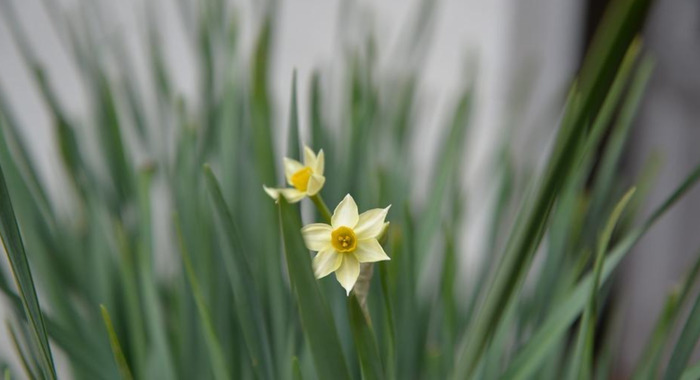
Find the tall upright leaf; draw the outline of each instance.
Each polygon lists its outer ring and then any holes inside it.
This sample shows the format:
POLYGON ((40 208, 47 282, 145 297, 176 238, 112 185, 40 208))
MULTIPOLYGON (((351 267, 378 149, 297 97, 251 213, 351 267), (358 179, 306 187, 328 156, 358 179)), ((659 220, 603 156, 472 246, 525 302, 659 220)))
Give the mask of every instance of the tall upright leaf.
POLYGON ((33 338, 40 351, 43 375, 51 380, 57 378, 52 353, 42 312, 40 306, 26 253, 14 212, 2 168, 0 164, 0 237, 5 252, 9 261, 14 278, 21 297, 23 307, 31 328, 33 338))
POLYGON ((349 374, 334 321, 329 308, 321 292, 313 273, 309 254, 304 244, 301 233, 301 221, 298 211, 293 209, 281 196, 279 202, 279 214, 284 246, 284 251, 291 283, 298 305, 302 326, 312 353, 317 373, 319 379, 350 379, 349 374))

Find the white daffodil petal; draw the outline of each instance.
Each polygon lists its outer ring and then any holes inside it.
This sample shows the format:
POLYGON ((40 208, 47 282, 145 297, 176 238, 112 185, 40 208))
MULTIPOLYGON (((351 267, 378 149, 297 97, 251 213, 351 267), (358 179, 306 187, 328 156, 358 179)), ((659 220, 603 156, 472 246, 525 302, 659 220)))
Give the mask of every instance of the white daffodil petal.
POLYGON ((304 168, 304 165, 297 161, 286 157, 283 160, 285 175, 287 181, 291 186, 291 179, 292 175, 296 173, 300 170, 304 168))
POLYGON ((330 225, 319 223, 315 223, 304 226, 301 230, 305 243, 308 249, 314 251, 321 251, 330 247, 331 247, 331 235, 332 229, 330 225))
POLYGON ((306 196, 306 193, 298 190, 294 188, 284 188, 280 189, 274 189, 277 191, 290 203, 294 203, 298 202, 306 196))
POLYGON ((343 261, 343 256, 334 250, 335 249, 330 248, 330 249, 319 251, 317 255, 313 258, 312 264, 314 272, 315 277, 320 279, 337 270, 341 265, 343 261))
POLYGON ((391 205, 383 209, 371 209, 359 215, 359 220, 354 230, 355 234, 359 240, 366 239, 377 238, 383 230, 384 226, 384 221, 391 205))
POLYGON ((307 146, 304 146, 304 166, 310 167, 313 171, 315 169, 317 161, 317 158, 313 151, 307 146))
POLYGON ((391 260, 390 259, 376 239, 368 239, 364 240, 358 241, 356 250, 354 252, 356 259, 361 263, 368 263, 387 260, 391 260))
POLYGON ((307 186, 307 194, 310 196, 316 195, 322 188, 325 182, 325 177, 321 175, 315 174, 313 174, 309 179, 307 186))
POLYGON ((344 226, 352 228, 356 226, 359 219, 358 210, 357 206, 354 200, 350 194, 347 194, 345 198, 340 202, 334 211, 331 220, 331 224, 333 228, 337 228, 341 226, 344 226))
POLYGON ((269 196, 275 200, 278 200, 279 196, 279 191, 278 189, 270 188, 266 186, 263 185, 264 190, 269 196))
POLYGON ((324 174, 325 159, 325 155, 323 150, 321 149, 318 154, 316 158, 316 163, 315 167, 311 168, 314 170, 315 174, 322 175, 324 174))
POLYGON ((354 286, 359 276, 360 272, 360 265, 356 258, 351 254, 343 254, 342 256, 343 258, 342 263, 336 271, 336 277, 338 281, 345 289, 348 296, 354 286))

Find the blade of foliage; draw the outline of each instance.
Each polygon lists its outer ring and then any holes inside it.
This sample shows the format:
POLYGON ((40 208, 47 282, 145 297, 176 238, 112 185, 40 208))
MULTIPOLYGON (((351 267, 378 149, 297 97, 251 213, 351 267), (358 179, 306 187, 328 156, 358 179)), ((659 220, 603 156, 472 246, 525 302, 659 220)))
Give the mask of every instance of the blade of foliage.
POLYGON ((365 314, 355 294, 348 296, 348 309, 350 324, 352 331, 356 349, 360 364, 363 379, 367 380, 384 379, 384 372, 375 335, 368 315, 365 314))
POLYGON ((125 358, 111 319, 109 314, 105 306, 100 304, 100 307, 105 326, 107 330, 114 357, 122 379, 128 380, 133 379, 131 371, 125 358))
MULTIPOLYGON (((440 218, 444 208, 444 204, 451 181, 457 178, 456 174, 460 168, 461 157, 465 143, 465 137, 469 121, 472 101, 471 88, 467 88, 461 97, 454 111, 450 126, 443 138, 435 177, 432 181, 433 186, 430 190, 429 202, 426 206, 425 215, 421 218, 423 221, 418 232, 418 253, 421 259, 429 256, 427 252, 431 242, 441 222, 440 218)), ((423 260, 419 260, 415 263, 420 265, 423 260)))
POLYGON ((471 376, 489 339, 500 319, 499 310, 503 310, 527 271, 532 257, 542 238, 550 211, 559 192, 568 177, 568 173, 574 172, 576 148, 586 136, 586 125, 587 119, 597 114, 627 49, 636 33, 644 22, 651 2, 644 0, 618 0, 609 7, 605 19, 597 32, 591 52, 586 57, 581 75, 580 102, 567 105, 564 121, 557 136, 556 142, 542 181, 523 227, 512 235, 505 253, 493 280, 486 293, 486 300, 468 328, 455 370, 455 378, 465 378, 471 376))
POLYGON ((700 362, 698 362, 684 371, 680 379, 681 380, 695 380, 699 378, 700 378, 700 362))
POLYGON ((698 252, 697 258, 694 264, 687 274, 680 289, 673 289, 669 295, 656 323, 653 331, 643 353, 640 358, 636 369, 633 378, 639 380, 656 378, 659 364, 665 346, 665 342, 668 338, 678 318, 680 312, 691 294, 691 290, 697 279, 700 272, 700 252, 698 252))
POLYGON ((8 322, 6 325, 9 333, 11 342, 15 352, 19 358, 21 364, 26 376, 30 379, 34 379, 39 378, 32 369, 35 365, 30 365, 30 360, 25 353, 20 344, 19 340, 15 331, 13 327, 8 322))
MULTIPOLYGON (((587 274, 551 313, 541 326, 531 337, 526 344, 511 361, 510 365, 501 378, 505 380, 525 379, 531 376, 540 366, 554 348, 558 342, 582 311, 586 302, 586 296, 590 293, 590 289, 593 278, 592 274, 587 274)), ((691 188, 700 180, 700 166, 697 166, 677 189, 662 203, 642 225, 632 230, 614 246, 606 256, 600 277, 600 284, 604 284, 619 263, 644 234, 650 228, 691 188)))
POLYGON ((231 286, 233 291, 237 314, 252 366, 255 372, 266 378, 274 378, 274 370, 272 366, 272 352, 270 348, 268 330, 263 323, 262 310, 249 264, 245 256, 246 252, 242 246, 237 227, 222 194, 219 184, 210 167, 204 164, 204 176, 211 200, 213 210, 218 222, 220 240, 224 248, 221 255, 228 274, 231 286))
POLYGON ((297 357, 295 355, 292 360, 292 379, 295 380, 303 380, 303 376, 301 370, 299 361, 297 357))
POLYGON ((329 308, 321 292, 312 270, 310 257, 303 241, 300 231, 302 227, 298 211, 294 209, 281 197, 279 203, 280 224, 283 238, 284 251, 291 283, 297 302, 304 332, 313 356, 318 378, 323 379, 350 379, 349 374, 334 321, 329 308))
POLYGON ((686 321, 673 350, 663 378, 667 380, 680 378, 683 374, 688 362, 700 336, 700 296, 697 296, 693 307, 686 321))
POLYGON ((590 290, 588 303, 584 311, 583 317, 580 323, 577 340, 574 352, 572 356, 573 360, 570 369, 569 379, 588 379, 592 377, 593 355, 593 350, 598 303, 598 289, 600 286, 600 280, 605 254, 608 250, 608 246, 614 229, 621 215, 634 193, 636 189, 632 187, 623 197, 618 203, 610 216, 606 225, 599 238, 593 272, 593 279, 590 290))
MULTIPOLYGON (((290 106, 288 126, 288 135, 287 140, 288 144, 287 151, 287 157, 299 160, 301 158, 300 151, 299 121, 297 94, 297 73, 295 69, 292 78, 292 82, 290 100, 290 106)), ((314 149, 318 149, 315 146, 314 149)))
POLYGON ((31 271, 15 216, 2 167, 0 165, 0 238, 18 288, 25 313, 31 327, 32 333, 40 352, 43 374, 46 378, 55 379, 56 375, 53 358, 43 317, 36 291, 31 271))
POLYGON ((219 380, 230 379, 226 365, 225 357, 212 322, 210 313, 205 301, 191 261, 189 253, 184 242, 179 221, 175 216, 175 225, 180 251, 187 276, 199 314, 202 331, 205 336, 205 338, 209 352, 208 358, 210 359, 215 378, 219 380))

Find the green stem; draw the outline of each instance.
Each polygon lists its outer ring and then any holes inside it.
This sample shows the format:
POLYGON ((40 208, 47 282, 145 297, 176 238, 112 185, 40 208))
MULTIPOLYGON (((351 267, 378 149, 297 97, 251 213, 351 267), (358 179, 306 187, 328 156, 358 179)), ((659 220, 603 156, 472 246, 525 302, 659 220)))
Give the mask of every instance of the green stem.
POLYGON ((319 192, 317 194, 309 197, 313 202, 324 220, 329 224, 331 224, 331 214, 328 208, 322 198, 319 192))

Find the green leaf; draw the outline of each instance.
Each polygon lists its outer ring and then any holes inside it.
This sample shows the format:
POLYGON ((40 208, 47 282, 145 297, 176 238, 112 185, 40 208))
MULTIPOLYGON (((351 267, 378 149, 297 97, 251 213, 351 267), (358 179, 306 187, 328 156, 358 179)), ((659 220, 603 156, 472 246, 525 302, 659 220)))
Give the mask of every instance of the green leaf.
POLYGON ((355 344, 356 351, 359 359, 363 379, 367 380, 384 379, 384 374, 376 338, 369 317, 362 308, 356 295, 353 293, 348 298, 348 309, 350 324, 355 344))
POLYGON ((288 145, 287 150, 287 157, 299 160, 301 159, 300 148, 299 123, 297 92, 297 71, 294 70, 292 78, 292 82, 290 100, 290 106, 288 128, 288 136, 287 141, 288 145))
POLYGON ((216 217, 220 240, 223 248, 221 254, 233 292, 237 315, 254 372, 265 378, 274 378, 273 360, 268 331, 264 323, 263 310, 245 251, 242 246, 239 231, 224 199, 218 182, 209 165, 205 164, 203 168, 206 183, 211 199, 212 208, 216 217))
POLYGON ((505 253, 487 290, 484 301, 464 335, 454 374, 455 379, 471 378, 489 340, 500 322, 502 309, 506 308, 527 272, 535 252, 545 232, 550 212, 563 186, 571 176, 580 160, 580 147, 589 135, 588 120, 597 115, 627 50, 635 35, 643 23, 650 5, 648 0, 618 0, 611 5, 601 26, 598 30, 592 50, 585 60, 581 76, 581 87, 574 87, 572 101, 567 105, 562 124, 557 136, 552 154, 532 203, 524 208, 527 216, 510 237, 505 253))
POLYGON ((700 252, 698 252, 696 261, 686 275, 682 285, 679 289, 675 288, 671 291, 646 345, 645 349, 638 362, 633 378, 637 380, 649 379, 653 379, 657 377, 657 371, 660 360, 664 352, 665 343, 670 337, 670 333, 674 326, 676 321, 680 316, 680 312, 691 294, 691 290, 697 279, 700 272, 700 252))
POLYGON ((273 140, 272 135, 272 107, 270 103, 267 79, 269 74, 269 61, 268 57, 272 41, 273 23, 274 19, 272 14, 267 14, 257 38, 252 65, 253 69, 252 98, 252 134, 254 151, 256 155, 255 163, 258 174, 262 183, 273 184, 276 177, 273 140))
POLYGON ((699 362, 686 369, 685 370, 682 375, 680 379, 681 380, 695 380, 700 379, 700 362, 699 362))
POLYGON ((151 190, 152 170, 147 168, 139 172, 138 181, 138 204, 141 223, 139 225, 138 237, 135 242, 135 248, 139 289, 142 299, 141 307, 147 329, 145 330, 152 341, 152 358, 147 364, 146 377, 152 377, 161 376, 165 378, 173 378, 176 372, 172 356, 172 346, 167 333, 167 320, 164 314, 164 301, 160 296, 155 275, 153 247, 151 190))
POLYGON ((296 356, 292 358, 292 379, 295 380, 303 380, 303 376, 301 370, 299 361, 297 357, 296 356))
MULTIPOLYGON (((530 377, 544 362, 571 325, 582 311, 586 303, 586 296, 590 294, 593 278, 593 274, 588 274, 578 284, 550 314, 538 329, 514 357, 509 367, 500 379, 506 380, 525 379, 530 377)), ((681 185, 653 212, 651 217, 640 226, 627 233, 606 257, 600 276, 600 284, 604 284, 618 264, 651 226, 658 221, 660 217, 692 187, 700 180, 700 164, 689 174, 681 185)))
POLYGON ((105 326, 107 330, 113 354, 122 378, 128 380, 133 379, 132 374, 122 350, 116 333, 113 326, 109 313, 104 305, 100 305, 100 307, 105 326))
POLYGON ((10 198, 3 171, 0 165, 0 238, 8 259, 22 302, 25 313, 30 325, 34 340, 40 351, 41 362, 43 375, 50 379, 56 379, 56 373, 45 325, 30 268, 10 198))
POLYGON ((318 379, 349 379, 350 377, 342 350, 340 341, 332 315, 323 295, 313 274, 310 257, 304 243, 300 232, 302 227, 299 213, 281 197, 279 201, 279 213, 284 249, 290 281, 297 301, 303 330, 312 353, 317 373, 318 379))
POLYGON ((665 380, 679 379, 684 371, 700 335, 700 296, 698 296, 682 330, 674 348, 664 375, 665 380))
POLYGON ((174 221, 180 250, 187 276, 195 301, 200 318, 201 326, 209 352, 208 356, 211 362, 213 372, 216 379, 221 380, 225 380, 230 378, 226 365, 226 361, 214 328, 209 310, 205 303, 204 297, 191 262, 190 255, 184 242, 179 221, 176 215, 174 221))
POLYGON ((461 96, 453 114, 450 126, 445 132, 436 166, 434 173, 435 177, 430 181, 433 185, 430 191, 429 200, 425 208, 425 212, 421 218, 422 222, 419 227, 417 245, 417 252, 420 256, 416 263, 418 265, 424 265, 424 259, 430 257, 428 249, 440 225, 446 199, 452 183, 457 180, 466 138, 465 138, 471 112, 472 96, 472 87, 467 87, 461 96))
POLYGON ((589 300, 579 327, 578 336, 574 351, 572 356, 573 362, 570 367, 569 378, 572 379, 576 378, 585 380, 591 378, 592 375, 595 328, 597 316, 598 290, 600 286, 600 278, 604 260, 613 231, 621 215, 634 193, 636 189, 632 187, 623 197, 614 209, 607 223, 600 236, 598 244, 593 273, 593 280, 590 289, 589 300))
POLYGON ((30 365, 30 360, 25 353, 21 346, 16 333, 13 327, 7 321, 6 326, 9 332, 12 345, 16 353, 20 360, 20 362, 25 373, 29 379, 34 379, 39 378, 32 369, 33 365, 30 365))

